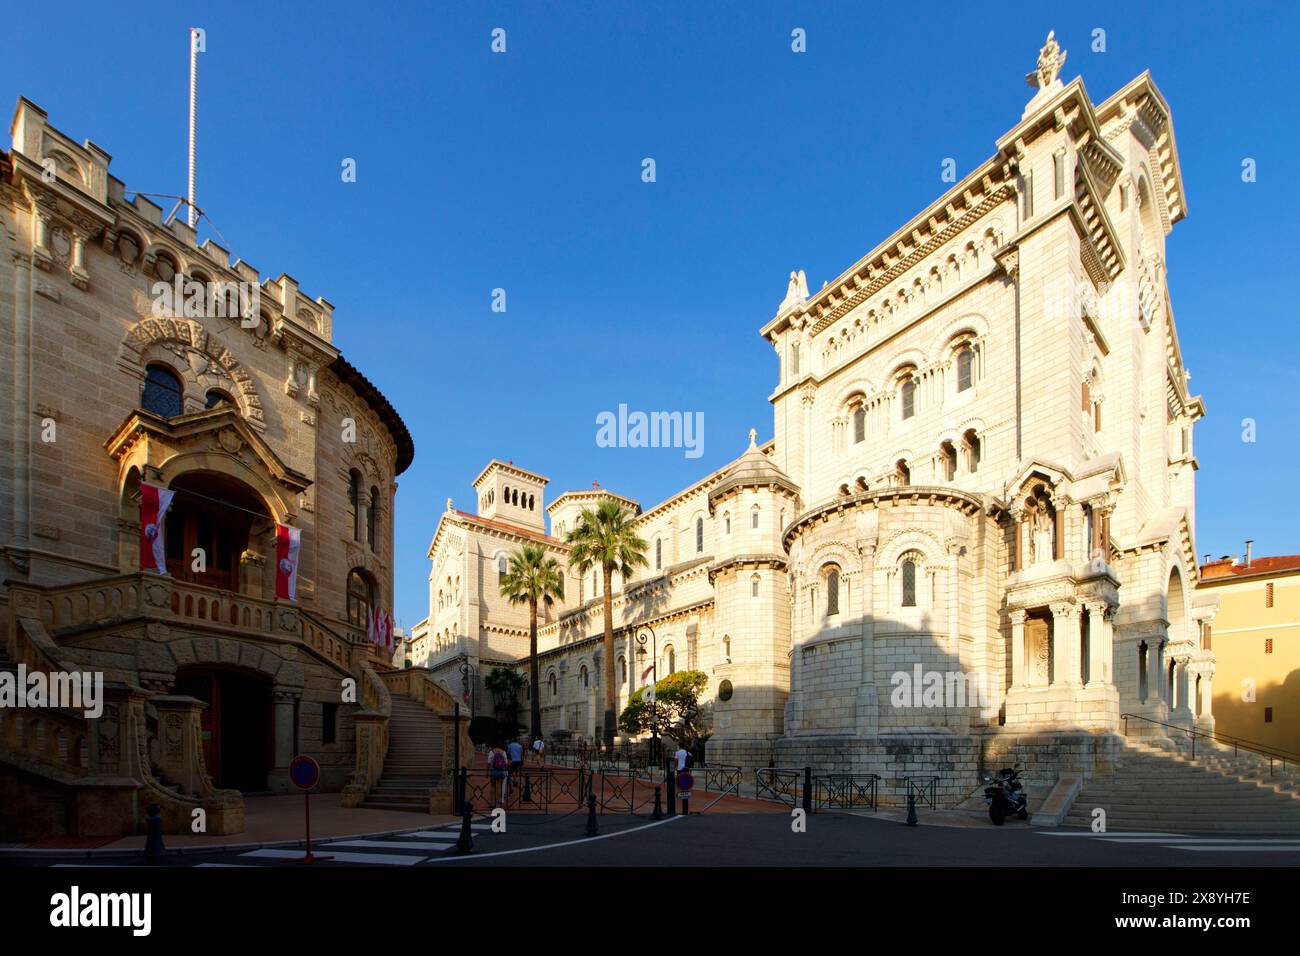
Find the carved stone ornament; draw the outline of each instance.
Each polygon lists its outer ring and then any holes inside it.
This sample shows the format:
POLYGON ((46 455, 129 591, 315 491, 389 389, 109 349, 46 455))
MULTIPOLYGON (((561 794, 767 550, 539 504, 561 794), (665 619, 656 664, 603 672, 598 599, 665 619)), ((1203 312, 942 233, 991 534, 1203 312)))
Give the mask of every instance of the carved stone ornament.
POLYGON ((1066 60, 1067 52, 1061 49, 1054 37, 1054 31, 1050 31, 1044 45, 1040 50, 1036 70, 1026 75, 1026 80, 1029 85, 1042 90, 1047 88, 1057 81, 1060 72, 1066 60))

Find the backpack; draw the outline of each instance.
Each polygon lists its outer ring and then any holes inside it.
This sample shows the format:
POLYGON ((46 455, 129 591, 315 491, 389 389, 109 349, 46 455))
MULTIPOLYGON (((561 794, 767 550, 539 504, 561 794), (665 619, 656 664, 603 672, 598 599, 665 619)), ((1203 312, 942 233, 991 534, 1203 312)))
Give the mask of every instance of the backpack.
POLYGON ((504 754, 499 750, 494 750, 491 754, 491 767, 494 769, 504 769, 506 766, 506 759, 504 754))

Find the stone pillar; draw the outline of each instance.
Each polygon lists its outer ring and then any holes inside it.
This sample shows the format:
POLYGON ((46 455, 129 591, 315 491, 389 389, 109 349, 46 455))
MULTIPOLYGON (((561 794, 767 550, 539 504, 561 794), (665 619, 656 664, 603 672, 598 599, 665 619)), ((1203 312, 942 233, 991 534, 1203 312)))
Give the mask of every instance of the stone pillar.
POLYGON ((1060 602, 1050 605, 1053 618, 1052 637, 1052 684, 1078 687, 1082 684, 1080 670, 1082 647, 1077 605, 1067 602, 1060 602))
POLYGON ((179 785, 182 795, 196 795, 205 792, 206 775, 202 759, 200 714, 206 705, 196 698, 185 696, 155 696, 149 700, 157 711, 160 742, 156 769, 167 783, 179 785))
POLYGON ((1023 609, 1010 610, 1011 632, 1012 669, 1011 685, 1013 689, 1020 689, 1026 686, 1026 672, 1025 633, 1024 626, 1027 612, 1023 609))
POLYGON ((1147 677, 1148 689, 1147 702, 1158 702, 1165 700, 1165 677, 1163 673, 1163 649, 1166 641, 1154 636, 1148 644, 1148 673, 1147 677))
POLYGON ((295 725, 294 721, 295 705, 301 696, 301 688, 276 687, 273 692, 273 711, 274 751, 271 771, 268 780, 268 787, 276 793, 289 793, 290 783, 288 773, 289 762, 297 755, 293 753, 295 725))
POLYGON ((1112 641, 1108 616, 1109 607, 1104 601, 1088 602, 1086 606, 1089 613, 1088 626, 1089 677, 1086 686, 1090 687, 1111 682, 1109 660, 1112 641))

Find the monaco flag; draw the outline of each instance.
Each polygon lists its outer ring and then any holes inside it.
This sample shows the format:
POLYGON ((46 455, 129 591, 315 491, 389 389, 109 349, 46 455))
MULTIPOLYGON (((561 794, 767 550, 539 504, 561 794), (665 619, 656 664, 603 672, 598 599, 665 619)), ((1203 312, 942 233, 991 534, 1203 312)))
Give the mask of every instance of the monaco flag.
POLYGON ((167 574, 164 540, 164 518, 175 492, 155 485, 141 482, 140 521, 140 570, 148 570, 163 575, 167 574))
POLYGON ((276 523, 276 598, 296 601, 296 592, 301 530, 276 523))
POLYGON ((370 612, 368 623, 368 639, 380 648, 391 649, 393 642, 393 627, 391 614, 377 607, 370 612))

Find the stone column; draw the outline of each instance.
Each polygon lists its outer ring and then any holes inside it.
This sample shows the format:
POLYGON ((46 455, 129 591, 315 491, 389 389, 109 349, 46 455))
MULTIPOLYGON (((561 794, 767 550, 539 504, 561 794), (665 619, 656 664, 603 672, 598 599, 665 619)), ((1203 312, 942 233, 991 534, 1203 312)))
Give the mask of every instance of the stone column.
POLYGON ((1089 678, 1085 686, 1091 687, 1110 682, 1110 671, 1108 663, 1108 649, 1105 645, 1111 643, 1107 618, 1108 607, 1105 602, 1093 601, 1086 604, 1089 615, 1088 624, 1089 678))
POLYGON ((1165 700, 1165 678, 1163 672, 1163 648, 1166 641, 1154 636, 1148 643, 1148 692, 1147 696, 1148 702, 1154 701, 1158 702, 1165 700))
POLYGON ((1078 687, 1082 684, 1080 671, 1081 655, 1081 634, 1078 616, 1078 606, 1066 601, 1051 604, 1053 618, 1052 637, 1052 686, 1065 685, 1078 687))
POLYGON ((1011 685, 1012 689, 1021 689, 1026 685, 1025 650, 1025 635, 1024 626, 1027 612, 1023 609, 1010 610, 1011 632, 1012 669, 1011 685))
POLYGON ((273 711, 274 751, 271 771, 269 776, 268 785, 273 791, 282 793, 289 792, 288 766, 294 756, 294 708, 301 695, 301 688, 276 687, 273 693, 273 711))

